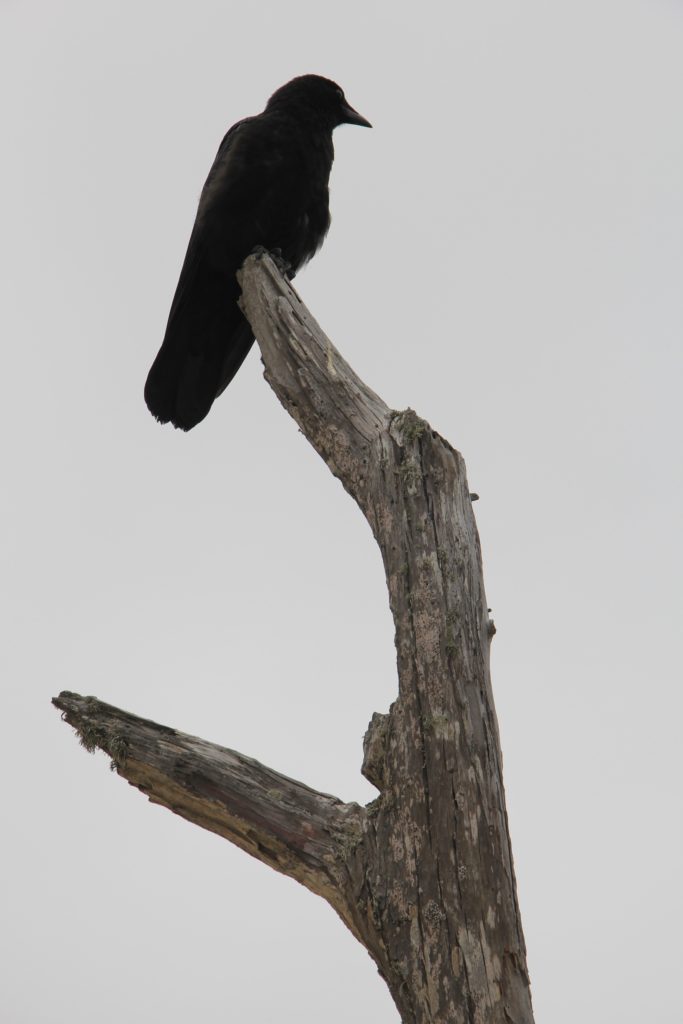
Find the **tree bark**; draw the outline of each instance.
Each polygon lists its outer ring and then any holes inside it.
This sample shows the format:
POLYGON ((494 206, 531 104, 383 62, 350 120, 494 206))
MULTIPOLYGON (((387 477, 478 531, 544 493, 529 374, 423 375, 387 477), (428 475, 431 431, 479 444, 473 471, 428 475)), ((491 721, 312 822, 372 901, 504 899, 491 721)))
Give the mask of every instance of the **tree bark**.
POLYGON ((131 716, 93 699, 63 692, 54 702, 88 747, 107 750, 117 771, 158 803, 219 834, 325 898, 372 956, 406 1024, 532 1024, 533 1017, 502 781, 502 760, 489 671, 489 647, 494 630, 485 599, 479 541, 462 456, 411 410, 392 412, 345 362, 268 256, 248 258, 241 274, 243 306, 261 348, 266 377, 282 404, 363 511, 382 553, 396 633, 399 693, 388 714, 374 714, 365 738, 363 772, 381 794, 364 809, 312 790, 239 754, 131 716))

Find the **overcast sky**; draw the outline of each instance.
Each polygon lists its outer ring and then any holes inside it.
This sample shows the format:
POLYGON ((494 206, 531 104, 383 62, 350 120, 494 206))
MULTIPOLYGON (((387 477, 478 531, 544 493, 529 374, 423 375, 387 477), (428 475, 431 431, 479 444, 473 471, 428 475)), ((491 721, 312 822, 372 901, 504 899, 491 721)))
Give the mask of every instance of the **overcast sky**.
POLYGON ((481 535, 488 600, 498 628, 493 649, 493 683, 501 730, 509 814, 537 1022, 680 1023, 680 821, 681 342, 683 334, 683 4, 678 0, 317 2, 0 1, 0 86, 3 99, 0 275, 4 369, 0 383, 5 497, 2 534, 3 842, 0 1015, 7 1024, 221 1021, 396 1024, 397 1013, 368 956, 325 903, 230 845, 151 804, 82 749, 49 702, 62 689, 76 690, 241 751, 315 787, 366 803, 376 792, 359 774, 363 734, 373 711, 386 711, 396 692, 393 636, 380 557, 361 513, 295 428, 264 381, 256 349, 206 421, 187 435, 156 425, 143 405, 142 384, 160 342, 204 178, 226 127, 263 107, 271 91, 298 73, 317 72, 336 79, 374 130, 343 127, 335 133, 331 231, 322 252, 296 281, 303 299, 350 363, 393 408, 412 406, 465 455, 481 535))

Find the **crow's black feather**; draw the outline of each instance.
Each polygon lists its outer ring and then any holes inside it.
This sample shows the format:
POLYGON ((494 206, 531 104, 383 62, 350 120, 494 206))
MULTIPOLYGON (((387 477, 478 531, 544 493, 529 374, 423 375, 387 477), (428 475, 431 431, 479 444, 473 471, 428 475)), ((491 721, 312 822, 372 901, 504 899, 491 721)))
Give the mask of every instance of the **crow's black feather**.
POLYGON ((262 114, 239 121, 225 135, 202 192, 194 227, 172 304, 163 343, 149 373, 145 388, 145 401, 156 418, 187 431, 201 421, 238 370, 253 343, 253 331, 238 307, 239 290, 236 274, 246 257, 257 247, 280 251, 293 276, 318 250, 330 225, 328 182, 334 155, 331 132, 342 123, 370 125, 346 103, 342 90, 336 84, 320 76, 306 75, 287 83, 272 96, 262 114))

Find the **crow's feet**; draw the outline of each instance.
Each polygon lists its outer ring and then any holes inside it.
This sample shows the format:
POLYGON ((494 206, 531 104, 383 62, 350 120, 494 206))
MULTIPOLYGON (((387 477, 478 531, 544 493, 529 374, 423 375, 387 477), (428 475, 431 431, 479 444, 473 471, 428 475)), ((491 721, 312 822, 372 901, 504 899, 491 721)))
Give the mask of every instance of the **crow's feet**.
POLYGON ((252 254, 260 258, 266 255, 270 256, 280 272, 289 279, 293 279, 292 266, 284 257, 280 248, 269 250, 263 246, 258 245, 252 250, 252 254))

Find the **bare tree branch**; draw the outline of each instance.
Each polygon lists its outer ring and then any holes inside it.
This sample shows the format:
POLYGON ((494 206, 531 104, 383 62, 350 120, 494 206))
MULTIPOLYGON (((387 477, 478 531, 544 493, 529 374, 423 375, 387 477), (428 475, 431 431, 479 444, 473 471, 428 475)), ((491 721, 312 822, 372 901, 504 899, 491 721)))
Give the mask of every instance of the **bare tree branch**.
POLYGON ((155 802, 202 827, 223 836, 269 866, 293 878, 333 903, 338 902, 338 880, 342 856, 351 839, 360 833, 364 810, 354 804, 346 804, 334 797, 309 788, 237 752, 138 717, 96 699, 64 691, 53 702, 77 733, 87 750, 101 749, 110 756, 116 771, 155 802))
POLYGON ((281 402, 363 511, 382 552, 395 628, 399 693, 388 714, 374 714, 365 738, 363 772, 381 794, 365 810, 313 791, 238 754, 130 716, 93 699, 64 693, 55 701, 87 744, 107 750, 120 773, 155 801, 226 838, 326 898, 373 957, 406 1024, 533 1024, 525 948, 517 897, 502 778, 502 759, 489 670, 489 646, 495 630, 488 616, 478 536, 463 457, 411 410, 394 412, 350 369, 269 257, 252 256, 241 269, 242 305, 259 342, 268 380, 281 402))
POLYGON ((243 306, 261 346, 267 378, 280 400, 364 512, 382 552, 396 632, 399 696, 387 716, 375 716, 366 737, 364 771, 382 791, 373 815, 369 816, 355 871, 367 884, 359 889, 359 911, 374 922, 364 941, 376 956, 404 1021, 454 1021, 529 1024, 533 1021, 502 779, 502 760, 489 671, 489 649, 494 630, 488 616, 478 535, 463 457, 411 410, 392 412, 350 369, 269 258, 249 257, 242 271, 243 306))
POLYGON ((266 378, 285 408, 300 426, 303 432, 334 473, 360 502, 363 498, 369 453, 389 423, 390 409, 355 373, 324 333, 292 287, 282 276, 270 256, 250 256, 238 276, 243 290, 242 305, 253 328, 263 356, 266 378))

